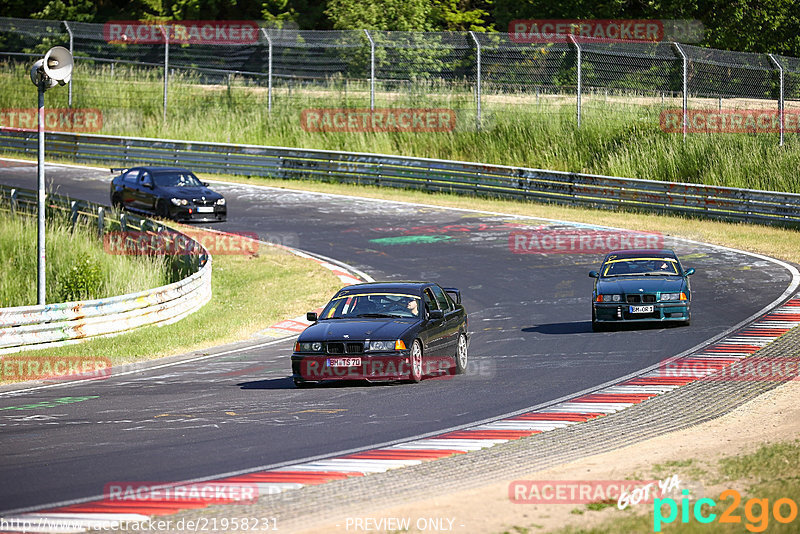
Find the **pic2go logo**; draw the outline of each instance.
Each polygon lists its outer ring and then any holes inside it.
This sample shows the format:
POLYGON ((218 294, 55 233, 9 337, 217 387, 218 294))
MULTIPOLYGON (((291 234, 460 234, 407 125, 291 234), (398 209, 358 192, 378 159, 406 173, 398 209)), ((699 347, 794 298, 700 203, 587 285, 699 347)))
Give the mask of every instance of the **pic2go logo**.
MULTIPOLYGON (((683 497, 680 501, 681 523, 690 523, 690 510, 696 521, 703 524, 709 524, 716 520, 720 523, 742 523, 742 517, 734 513, 741 503, 741 496, 737 490, 729 489, 722 492, 719 497, 720 501, 733 500, 717 520, 717 514, 711 513, 709 509, 714 507, 718 504, 711 498, 701 498, 691 506, 688 497, 689 490, 682 490, 683 497)), ((745 504, 744 511, 746 521, 745 528, 751 532, 763 532, 768 528, 770 511, 778 523, 787 524, 797 519, 798 507, 796 502, 789 498, 781 498, 774 501, 771 510, 769 499, 750 498, 745 504)), ((661 532, 663 524, 673 523, 677 518, 679 511, 679 504, 672 498, 657 499, 653 501, 654 516, 653 521, 654 532, 661 532), (666 517, 664 513, 665 507, 668 511, 666 517)))

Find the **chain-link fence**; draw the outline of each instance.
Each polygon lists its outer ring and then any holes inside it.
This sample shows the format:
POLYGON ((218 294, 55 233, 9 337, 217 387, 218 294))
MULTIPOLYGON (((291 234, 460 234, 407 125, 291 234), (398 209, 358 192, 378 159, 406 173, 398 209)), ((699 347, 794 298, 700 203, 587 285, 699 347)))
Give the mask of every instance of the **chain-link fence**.
MULTIPOLYGON (((463 114, 474 114, 478 128, 494 113, 517 105, 546 114, 573 105, 578 127, 586 109, 613 110, 632 105, 646 105, 682 111, 684 132, 688 109, 761 109, 780 114, 780 140, 782 144, 784 106, 800 101, 800 59, 774 55, 732 52, 668 42, 613 41, 584 38, 548 43, 518 43, 509 34, 466 32, 309 31, 259 28, 256 40, 240 43, 169 42, 169 37, 148 44, 109 38, 107 25, 75 22, 0 18, 0 60, 26 66, 55 44, 71 49, 81 76, 116 80, 114 95, 94 93, 90 83, 83 86, 78 103, 71 86, 65 98, 67 106, 102 107, 106 115, 136 120, 133 108, 160 112, 164 117, 181 109, 182 97, 211 102, 218 98, 246 102, 255 110, 269 114, 312 102, 338 103, 345 107, 446 106, 463 114), (204 87, 204 93, 191 93, 190 88, 204 87)), ((9 85, 0 96, 0 106, 12 106, 30 97, 9 85)))

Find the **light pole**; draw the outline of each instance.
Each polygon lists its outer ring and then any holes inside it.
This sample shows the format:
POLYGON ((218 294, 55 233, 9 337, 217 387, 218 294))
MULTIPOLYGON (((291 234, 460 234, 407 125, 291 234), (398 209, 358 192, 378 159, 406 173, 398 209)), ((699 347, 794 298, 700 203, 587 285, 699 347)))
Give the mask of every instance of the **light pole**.
POLYGON ((46 258, 45 253, 45 195, 44 162, 45 143, 44 132, 45 115, 44 110, 44 94, 46 90, 58 84, 64 85, 70 81, 73 65, 73 58, 71 53, 64 47, 57 46, 50 49, 43 58, 35 62, 30 73, 31 82, 38 87, 38 243, 37 269, 38 273, 37 284, 37 304, 42 305, 46 304, 45 273, 46 258))

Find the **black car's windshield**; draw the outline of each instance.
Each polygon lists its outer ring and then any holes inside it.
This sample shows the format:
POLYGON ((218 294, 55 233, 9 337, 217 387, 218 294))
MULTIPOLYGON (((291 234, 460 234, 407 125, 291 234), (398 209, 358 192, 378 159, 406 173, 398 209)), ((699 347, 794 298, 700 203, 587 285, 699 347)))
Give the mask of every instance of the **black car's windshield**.
POLYGON ((156 185, 164 187, 199 187, 203 185, 201 181, 193 174, 189 172, 178 172, 160 173, 154 174, 154 178, 156 185))
POLYGON ((665 257, 633 257, 608 260, 601 269, 602 277, 631 276, 674 276, 679 274, 679 264, 675 258, 665 257))
POLYGON ((319 319, 357 318, 414 318, 419 317, 420 297, 406 294, 390 293, 364 293, 360 294, 354 293, 333 298, 319 315, 319 319))

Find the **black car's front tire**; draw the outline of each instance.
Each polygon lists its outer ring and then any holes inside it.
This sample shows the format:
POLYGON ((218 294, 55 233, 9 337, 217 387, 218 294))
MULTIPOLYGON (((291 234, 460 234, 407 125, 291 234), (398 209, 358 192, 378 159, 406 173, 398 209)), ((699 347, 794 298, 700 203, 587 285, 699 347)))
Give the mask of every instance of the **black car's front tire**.
POLYGON ((410 369, 409 380, 414 383, 418 383, 422 380, 423 358, 423 354, 422 347, 419 340, 414 340, 410 353, 409 360, 410 358, 410 369))
POLYGON ((155 215, 161 218, 168 219, 169 217, 169 210, 165 200, 159 199, 156 204, 155 209, 155 215))
POLYGON ((468 344, 466 334, 462 332, 459 336, 456 348, 455 361, 455 374, 465 374, 468 364, 468 344))

